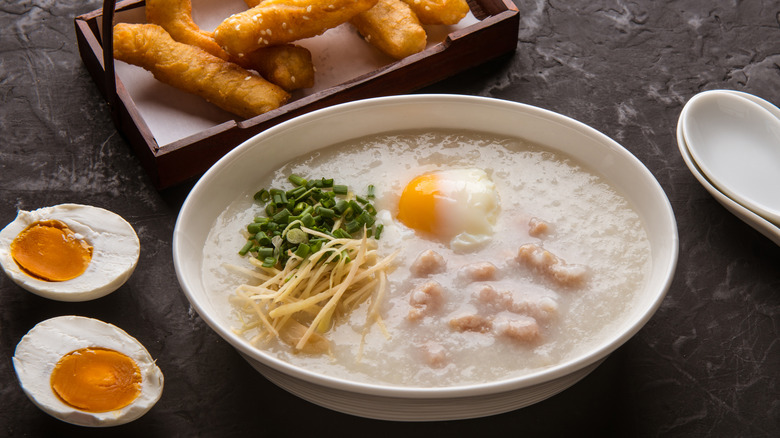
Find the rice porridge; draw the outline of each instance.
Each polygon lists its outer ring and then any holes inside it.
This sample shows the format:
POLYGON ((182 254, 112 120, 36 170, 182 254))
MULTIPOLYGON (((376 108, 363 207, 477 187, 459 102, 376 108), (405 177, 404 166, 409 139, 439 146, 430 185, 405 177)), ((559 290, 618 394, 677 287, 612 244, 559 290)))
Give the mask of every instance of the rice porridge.
MULTIPOLYGON (((521 140, 471 132, 413 131, 372 136, 327 148, 292 161, 268 177, 265 187, 290 188, 288 177, 293 174, 308 178, 332 178, 361 194, 371 185, 375 188, 376 221, 384 226, 376 250, 379 257, 393 255, 392 268, 388 270, 386 292, 377 306, 382 323, 366 328, 371 301, 363 302, 324 335, 330 342, 329 354, 296 353, 290 344, 271 338, 256 346, 281 359, 322 374, 377 384, 429 387, 456 386, 506 379, 555 365, 585 351, 617 325, 630 308, 636 291, 645 286, 651 263, 650 246, 642 222, 627 200, 603 179, 566 157, 521 140), (435 213, 424 188, 437 187, 435 213)), ((226 266, 252 267, 237 253, 247 239, 241 230, 264 210, 252 198, 259 187, 248 187, 215 222, 204 250, 203 280, 214 301, 229 303, 238 285, 253 281, 226 266)), ((235 307, 229 317, 237 329, 248 319, 235 307)))

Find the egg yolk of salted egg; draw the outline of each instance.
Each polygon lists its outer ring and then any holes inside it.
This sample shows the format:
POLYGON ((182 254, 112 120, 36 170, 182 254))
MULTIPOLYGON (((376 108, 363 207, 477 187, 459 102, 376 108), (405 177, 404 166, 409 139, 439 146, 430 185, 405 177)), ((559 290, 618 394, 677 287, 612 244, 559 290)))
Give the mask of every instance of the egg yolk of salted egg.
POLYGON ((492 234, 499 208, 498 194, 495 185, 482 169, 447 169, 439 171, 426 173, 416 177, 407 184, 401 195, 398 205, 398 219, 411 229, 449 241, 449 245, 464 248, 488 240, 492 234))
POLYGON ((83 348, 64 355, 56 365, 51 375, 51 387, 60 399, 69 405, 77 409, 94 413, 111 411, 123 408, 133 402, 140 395, 142 379, 140 369, 133 359, 117 351, 99 348, 83 348))
POLYGON ((29 275, 42 280, 58 282, 73 279, 85 272, 91 260, 93 248, 86 242, 75 234, 64 222, 54 220, 33 223, 19 234, 13 241, 10 248, 12 257, 21 268, 29 275))

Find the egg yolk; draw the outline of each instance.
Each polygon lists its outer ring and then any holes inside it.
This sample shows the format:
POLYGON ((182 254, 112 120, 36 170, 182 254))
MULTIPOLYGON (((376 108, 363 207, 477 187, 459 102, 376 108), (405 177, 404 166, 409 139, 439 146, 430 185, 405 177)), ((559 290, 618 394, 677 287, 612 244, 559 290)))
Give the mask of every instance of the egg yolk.
POLYGON ((403 191, 399 203, 399 208, 398 219, 410 228, 427 233, 434 233, 438 220, 435 207, 436 204, 435 199, 440 194, 436 175, 432 174, 425 174, 415 178, 409 182, 403 191))
POLYGON ((63 281, 72 279, 82 274, 87 268, 91 260, 93 248, 86 242, 78 237, 65 223, 55 220, 37 222, 30 225, 17 236, 10 245, 11 255, 18 265, 30 276, 47 281, 63 281))
POLYGON ((51 387, 60 399, 67 404, 77 409, 94 413, 111 411, 123 408, 133 402, 140 393, 142 377, 139 368, 133 359, 119 352, 113 350, 97 348, 84 348, 72 352, 62 357, 56 365, 51 376, 51 387))

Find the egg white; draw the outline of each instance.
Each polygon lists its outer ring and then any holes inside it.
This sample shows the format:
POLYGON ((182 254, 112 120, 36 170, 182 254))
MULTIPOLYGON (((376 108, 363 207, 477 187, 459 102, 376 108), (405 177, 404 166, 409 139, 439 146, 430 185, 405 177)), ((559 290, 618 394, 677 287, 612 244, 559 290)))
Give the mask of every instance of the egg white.
POLYGON ((140 242, 132 226, 121 217, 113 212, 98 207, 76 204, 62 204, 31 211, 19 211, 16 219, 0 231, 0 264, 8 277, 21 287, 37 295, 54 300, 72 302, 92 300, 109 294, 125 283, 135 269, 140 253, 140 242), (33 223, 47 220, 58 220, 64 223, 75 233, 93 247, 92 260, 84 273, 77 277, 66 281, 46 281, 32 277, 23 271, 13 259, 10 249, 11 244, 17 235, 33 223))
POLYGON ((39 408, 56 418, 72 424, 96 427, 121 425, 139 418, 152 408, 162 395, 164 379, 161 371, 143 345, 137 340, 118 327, 96 319, 77 316, 60 316, 43 321, 31 329, 18 343, 13 358, 13 364, 20 384, 25 393, 39 408), (82 411, 65 404, 53 391, 50 383, 51 373, 61 357, 73 351, 89 347, 98 347, 114 350, 124 354, 133 359, 139 367, 142 376, 141 391, 138 397, 126 407, 113 411, 94 413, 82 411))
POLYGON ((449 245, 453 250, 461 252, 471 251, 483 245, 492 239, 493 230, 500 208, 499 198, 495 183, 491 180, 485 171, 480 169, 470 168, 468 169, 450 169, 439 172, 439 187, 443 196, 437 200, 436 206, 439 216, 446 219, 444 226, 450 229, 446 232, 454 237, 450 240, 449 245))

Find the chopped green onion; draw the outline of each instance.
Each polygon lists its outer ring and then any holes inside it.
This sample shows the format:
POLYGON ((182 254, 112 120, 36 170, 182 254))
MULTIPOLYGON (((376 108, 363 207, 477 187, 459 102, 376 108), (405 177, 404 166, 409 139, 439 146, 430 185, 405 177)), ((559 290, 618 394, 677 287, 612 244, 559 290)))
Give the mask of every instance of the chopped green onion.
POLYGON ((370 227, 374 224, 376 219, 367 211, 363 211, 358 217, 357 221, 358 221, 370 227))
POLYGON ((253 197, 256 201, 259 201, 265 203, 266 201, 267 203, 270 198, 270 193, 265 189, 261 189, 261 190, 255 193, 253 197))
POLYGON ((304 259, 310 254, 311 250, 311 249, 308 244, 302 243, 301 243, 297 248, 294 254, 299 257, 303 259, 304 259))
POLYGON ((309 205, 304 202, 298 202, 295 206, 293 210, 293 214, 297 215, 301 215, 306 209, 310 207, 309 205))
POLYGON ((350 238, 353 236, 343 229, 339 228, 340 229, 337 229, 332 233, 334 237, 341 238, 350 238))
POLYGON ((301 216, 301 221, 303 225, 304 226, 309 228, 315 225, 315 220, 313 216, 309 213, 306 213, 301 216))
POLYGON ((274 252, 274 248, 272 247, 262 247, 257 250, 258 256, 257 258, 261 260, 265 260, 267 258, 273 258, 274 252))
POLYGON ((315 241, 313 240, 312 239, 309 243, 310 248, 312 253, 317 252, 321 249, 323 244, 324 244, 324 239, 319 239, 315 241))
POLYGON ((289 200, 291 198, 295 200, 301 196, 307 191, 306 187, 302 186, 300 186, 286 192, 285 194, 289 200))
POLYGON ((285 208, 277 213, 272 217, 272 220, 277 223, 284 222, 286 222, 288 218, 291 214, 290 211, 285 208))
POLYGON ((375 230, 375 239, 380 239, 382 232, 384 227, 383 224, 377 224, 375 230))
POLYGON ((361 229, 362 225, 359 221, 355 220, 353 220, 345 224, 346 230, 348 233, 353 234, 359 230, 361 229))
POLYGON ((262 266, 268 268, 274 267, 276 263, 276 259, 273 257, 266 257, 263 261, 262 266))
POLYGON ((286 240, 293 245, 297 245, 306 242, 308 236, 306 232, 303 231, 299 228, 293 228, 288 231, 286 236, 286 240))
POLYGON ((363 212, 363 208, 354 200, 352 200, 348 202, 353 211, 355 215, 359 215, 363 212))
POLYGON ((324 217, 327 218, 333 218, 336 216, 334 210, 329 208, 323 207, 319 207, 319 208, 315 210, 319 215, 324 217))
MULTIPOLYGON (((265 203, 265 217, 257 216, 246 228, 250 236, 239 252, 242 256, 250 253, 256 256, 267 267, 285 265, 293 254, 304 259, 310 254, 318 252, 329 239, 310 235, 300 227, 310 228, 333 238, 352 239, 363 229, 378 239, 382 232, 383 224, 376 224, 376 209, 369 200, 374 198, 374 186, 369 184, 366 197, 352 196, 348 186, 334 183, 333 179, 322 178, 309 180, 293 174, 287 178, 294 187, 288 190, 282 190, 277 188, 263 189, 254 194, 255 200, 265 203)), ((346 257, 346 253, 341 254, 337 248, 333 252, 341 258, 346 257)))
POLYGON ((334 211, 340 215, 344 214, 349 205, 349 202, 345 200, 341 200, 337 201, 335 206, 333 207, 334 211))
POLYGON ((253 246, 254 245, 252 241, 250 240, 245 243, 245 244, 241 249, 238 254, 242 256, 246 255, 253 246))
POLYGON ((288 178, 288 180, 297 186, 305 186, 308 182, 307 180, 297 175, 293 174, 291 174, 288 178))
POLYGON ((260 231, 254 236, 254 240, 260 245, 270 245, 271 241, 271 238, 267 236, 266 232, 260 231))
POLYGON ((324 207, 329 208, 327 209, 332 209, 336 206, 336 201, 332 198, 328 197, 324 197, 320 200, 320 204, 324 207))

